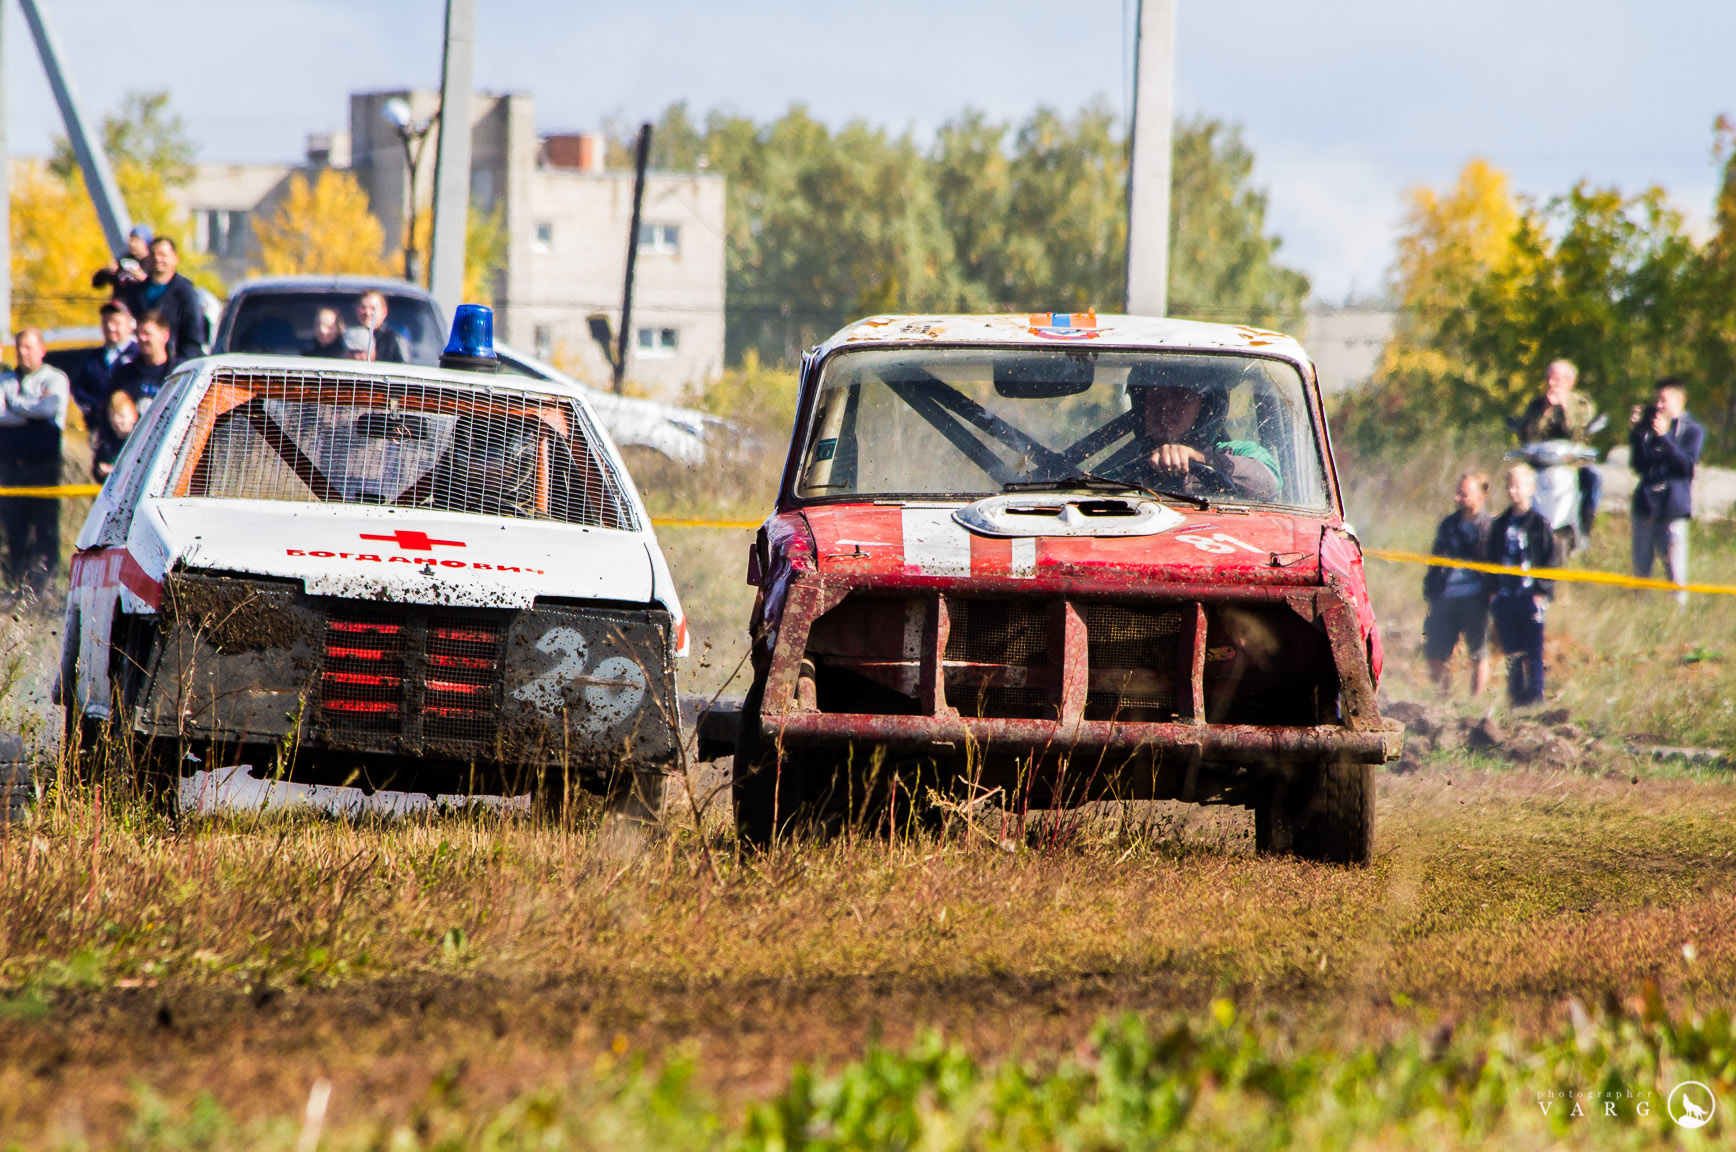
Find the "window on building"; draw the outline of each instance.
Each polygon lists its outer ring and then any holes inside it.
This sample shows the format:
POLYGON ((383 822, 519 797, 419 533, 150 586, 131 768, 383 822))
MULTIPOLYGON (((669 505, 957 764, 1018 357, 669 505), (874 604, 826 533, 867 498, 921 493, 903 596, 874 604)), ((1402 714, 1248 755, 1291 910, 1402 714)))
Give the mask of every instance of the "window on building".
POLYGON ((250 213, 244 210, 200 209, 194 211, 194 246, 197 251, 221 257, 241 257, 246 255, 247 241, 250 228, 250 213))
POLYGON ((548 360, 552 357, 553 345, 551 326, 545 324, 538 324, 533 327, 533 345, 535 357, 542 360, 548 360))
POLYGON ((636 334, 636 342, 639 353, 644 356, 672 356, 679 350, 679 330, 671 327, 639 327, 636 334))
POLYGON ((552 221, 538 221, 535 228, 534 252, 547 254, 552 251, 554 226, 552 221))
POLYGON ((661 254, 675 254, 679 252, 680 244, 680 225, 646 223, 641 225, 639 231, 639 245, 641 252, 661 254))

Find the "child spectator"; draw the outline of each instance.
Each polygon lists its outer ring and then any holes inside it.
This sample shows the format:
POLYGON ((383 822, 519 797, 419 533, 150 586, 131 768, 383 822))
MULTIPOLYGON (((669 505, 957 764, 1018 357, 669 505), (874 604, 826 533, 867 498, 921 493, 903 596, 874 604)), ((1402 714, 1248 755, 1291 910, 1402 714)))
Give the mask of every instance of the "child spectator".
MULTIPOLYGON (((1463 639, 1472 670, 1472 693, 1478 697, 1485 691, 1491 670, 1486 647, 1489 607, 1488 579, 1484 574, 1462 568, 1434 566, 1425 573, 1423 592, 1429 608, 1424 626, 1425 652, 1431 676, 1442 695, 1450 692, 1450 661, 1459 639, 1463 639)), ((1487 554, 1492 521, 1486 509, 1490 483, 1485 472, 1467 472, 1460 477, 1454 498, 1458 510, 1440 521, 1431 554, 1450 559, 1483 561, 1487 554)))
POLYGON ((98 482, 104 482, 113 471, 119 454, 136 425, 140 414, 138 405, 126 390, 115 390, 110 395, 99 420, 93 427, 92 439, 93 461, 92 474, 98 482))
POLYGON ((1539 704, 1544 698, 1544 632, 1546 605, 1553 593, 1552 581, 1531 576, 1528 570, 1555 568, 1558 564, 1557 542, 1548 519, 1533 507, 1537 474, 1527 465, 1517 464, 1507 469, 1506 480, 1511 507, 1492 522, 1486 555, 1490 563, 1527 570, 1521 573, 1496 575, 1490 611, 1500 645, 1507 655, 1509 700, 1515 707, 1539 704))

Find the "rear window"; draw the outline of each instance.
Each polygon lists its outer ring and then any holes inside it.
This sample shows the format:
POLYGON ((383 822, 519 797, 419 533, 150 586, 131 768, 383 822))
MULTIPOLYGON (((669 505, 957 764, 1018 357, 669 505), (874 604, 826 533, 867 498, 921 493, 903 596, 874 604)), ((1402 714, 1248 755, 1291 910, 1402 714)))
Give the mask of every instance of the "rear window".
POLYGON ((491 385, 486 392, 413 380, 357 376, 335 371, 296 373, 228 372, 215 374, 179 450, 170 493, 181 497, 379 505, 458 512, 623 529, 637 529, 636 518, 584 412, 567 398, 491 385))
MULTIPOLYGON (((364 291, 261 291, 241 293, 232 305, 235 314, 227 323, 227 339, 223 351, 284 355, 304 355, 313 353, 320 310, 332 309, 344 329, 360 327, 356 310, 364 291)), ((427 299, 384 291, 387 307, 385 326, 395 331, 403 350, 405 363, 436 367, 446 339, 445 327, 427 299)))

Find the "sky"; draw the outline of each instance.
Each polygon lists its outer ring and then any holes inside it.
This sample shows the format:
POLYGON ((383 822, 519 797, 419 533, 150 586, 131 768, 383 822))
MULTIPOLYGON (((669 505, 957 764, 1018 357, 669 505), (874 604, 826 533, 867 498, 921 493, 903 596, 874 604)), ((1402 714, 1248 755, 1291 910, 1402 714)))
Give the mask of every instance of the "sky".
MULTIPOLYGON (((1730 60, 1736 40, 1736 5, 1726 0, 1434 0, 1177 0, 1176 112, 1237 123, 1256 157, 1255 183, 1269 195, 1268 229, 1283 240, 1279 259, 1308 273, 1321 300, 1378 293, 1385 284, 1408 188, 1449 185, 1466 160, 1480 155, 1508 173, 1518 191, 1544 199, 1584 180, 1633 192, 1660 183, 1695 226, 1704 227, 1716 188, 1711 125, 1721 111, 1736 115, 1730 60)), ((818 0, 643 0, 611 5, 560 0, 477 0, 476 87, 534 94, 539 131, 597 130, 607 117, 652 119, 671 101, 771 119, 797 102, 833 125, 858 118, 923 138, 967 105, 1013 121, 1044 105, 1070 111, 1099 98, 1120 114, 1129 106, 1134 0, 881 0, 875 5, 818 0)), ((346 127, 348 92, 439 84, 443 0, 54 0, 44 3, 88 118, 113 110, 128 90, 168 89, 204 161, 287 162, 301 157, 307 133, 346 127)), ((60 121, 19 10, 8 3, 4 24, 5 123, 13 152, 43 155, 60 121)))

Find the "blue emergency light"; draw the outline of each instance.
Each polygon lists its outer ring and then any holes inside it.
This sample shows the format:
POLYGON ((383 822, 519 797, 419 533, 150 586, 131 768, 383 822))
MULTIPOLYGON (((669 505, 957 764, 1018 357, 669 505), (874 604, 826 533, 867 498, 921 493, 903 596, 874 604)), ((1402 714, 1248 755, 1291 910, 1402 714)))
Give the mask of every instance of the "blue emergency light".
POLYGON ((492 338, 492 312, 490 308, 475 304, 460 304, 456 311, 448 343, 440 358, 440 367, 478 371, 499 372, 500 362, 494 350, 492 338))

